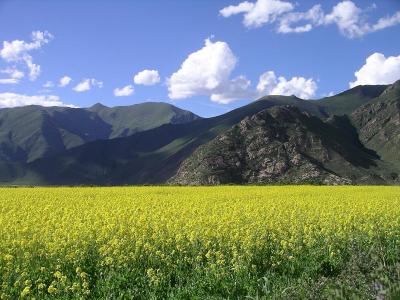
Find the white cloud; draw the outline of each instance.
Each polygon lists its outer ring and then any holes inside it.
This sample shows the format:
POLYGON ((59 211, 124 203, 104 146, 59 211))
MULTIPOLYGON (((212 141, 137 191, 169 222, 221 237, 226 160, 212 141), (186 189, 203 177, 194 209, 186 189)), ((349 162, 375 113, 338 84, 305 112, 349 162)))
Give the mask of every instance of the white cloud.
POLYGON ((103 82, 97 80, 92 78, 93 79, 85 79, 83 80, 74 87, 73 90, 77 92, 84 92, 89 90, 93 87, 103 88, 103 82))
POLYGON ((68 85, 72 80, 72 78, 68 76, 63 76, 61 79, 60 77, 59 84, 58 83, 59 87, 64 87, 68 85))
POLYGON ((120 88, 115 88, 113 92, 114 92, 114 96, 118 97, 129 96, 133 94, 134 92, 134 87, 131 85, 127 85, 127 86, 120 88))
POLYGON ((227 43, 219 41, 213 42, 209 39, 207 39, 203 48, 190 54, 182 64, 179 70, 171 75, 171 76, 167 81, 169 92, 169 97, 172 99, 179 99, 188 98, 195 95, 210 95, 218 88, 229 80, 229 77, 237 62, 237 58, 232 52, 227 43))
POLYGON ((54 87, 54 83, 51 81, 47 81, 44 85, 43 83, 43 88, 50 88, 54 87))
MULTIPOLYGON (((243 2, 236 6, 229 6, 220 10, 220 14, 225 17, 229 17, 236 14, 243 13, 244 17, 243 22, 246 27, 251 28, 259 27, 268 24, 277 23, 277 33, 301 33, 310 31, 316 27, 330 25, 336 25, 341 33, 348 38, 355 38, 393 26, 400 24, 400 10, 391 16, 381 18, 374 24, 367 23, 368 12, 371 8, 363 9, 358 7, 353 1, 347 0, 338 3, 334 6, 329 14, 325 14, 320 5, 315 5, 306 12, 301 12, 293 11, 295 7, 293 3, 287 1, 269 0, 258 0, 255 2, 243 2), (301 25, 295 26, 300 23, 301 25)), ((375 4, 372 8, 376 8, 375 4)))
POLYGON ((16 84, 19 82, 15 79, 11 78, 3 78, 1 79, 0 80, 0 84, 16 84))
POLYGON ((73 89, 74 91, 78 92, 82 92, 87 91, 91 89, 91 86, 90 79, 85 79, 87 80, 84 80, 76 85, 73 89))
POLYGON ((220 14, 225 17, 229 17, 236 14, 243 13, 244 15, 243 19, 243 23, 246 27, 253 28, 259 27, 267 23, 271 23, 275 21, 279 16, 294 9, 294 5, 288 1, 274 0, 258 0, 254 3, 245 1, 236 6, 229 6, 224 8, 220 10, 220 14))
POLYGON ((381 18, 374 24, 369 24, 366 20, 366 11, 358 7, 351 1, 342 1, 335 6, 330 14, 325 16, 325 24, 330 24, 335 23, 338 27, 341 33, 349 38, 353 38, 360 37, 366 34, 378 31, 389 27, 394 26, 400 23, 400 11, 391 16, 381 18))
POLYGON ((211 100, 218 103, 223 104, 227 104, 233 101, 240 99, 253 98, 257 95, 252 91, 250 89, 251 82, 244 76, 239 76, 231 80, 226 82, 217 89, 214 92, 211 96, 211 100))
POLYGON ((324 23, 324 14, 322 10, 321 5, 316 5, 306 12, 294 12, 286 14, 279 20, 279 25, 277 31, 280 33, 299 33, 311 31, 315 27, 320 25, 324 23), (299 26, 294 26, 292 25, 302 21, 306 21, 306 24, 299 26))
POLYGON ((210 96, 213 101, 223 103, 227 103, 247 96, 247 89, 250 84, 244 76, 240 76, 230 81, 230 76, 237 63, 237 59, 227 43, 221 41, 213 42, 209 39, 207 39, 203 48, 190 54, 182 64, 179 70, 174 73, 168 78, 167 83, 169 91, 169 97, 172 99, 182 99, 191 97, 197 95, 210 96))
POLYGON ((157 70, 147 70, 147 69, 137 73, 134 77, 134 82, 135 84, 148 85, 154 85, 160 82, 160 78, 159 74, 157 70))
POLYGON ((268 95, 283 95, 287 96, 294 95, 300 98, 305 99, 309 99, 316 95, 317 85, 315 81, 311 78, 307 79, 303 77, 294 77, 289 80, 281 76, 277 77, 273 71, 269 71, 264 73, 260 76, 259 81, 257 87, 257 91, 259 96, 268 95))
POLYGON ((400 79, 400 56, 391 56, 386 58, 384 54, 378 53, 374 53, 367 58, 365 64, 357 71, 355 73, 356 81, 348 83, 350 87, 354 87, 358 85, 391 84, 400 79))
POLYGON ((53 106, 58 106, 75 107, 74 105, 68 104, 64 104, 58 96, 52 95, 38 95, 30 96, 21 94, 9 93, 0 93, 0 108, 21 106, 30 105, 53 106))
POLYGON ((171 75, 167 80, 170 99, 183 99, 198 95, 209 96, 212 101, 222 104, 226 104, 239 99, 252 99, 262 96, 271 94, 280 95, 295 95, 304 99, 308 99, 314 96, 317 89, 317 85, 313 79, 306 79, 302 77, 294 77, 288 80, 283 77, 276 77, 275 73, 271 71, 261 75, 256 91, 251 88, 251 82, 243 75, 230 79, 231 75, 236 65, 238 60, 231 50, 228 44, 220 41, 214 42, 207 39, 203 48, 190 54, 182 64, 179 70, 171 75))
POLYGON ((0 84, 18 84, 23 77, 24 77, 24 73, 13 67, 14 68, 9 68, 1 70, 0 69, 0 73, 7 74, 8 76, 8 78, 4 78, 0 79, 0 84))
POLYGON ((385 17, 384 18, 380 18, 377 23, 372 26, 372 31, 376 31, 384 29, 388 27, 391 27, 396 25, 400 23, 400 11, 391 16, 385 17))
POLYGON ((9 63, 24 63, 29 70, 29 76, 30 80, 34 81, 39 75, 41 71, 40 65, 34 64, 33 59, 30 53, 31 51, 40 49, 44 45, 48 43, 53 37, 51 34, 46 31, 44 32, 38 31, 34 31, 31 35, 32 42, 28 42, 21 40, 15 40, 10 42, 6 41, 3 41, 3 46, 0 50, 0 57, 4 60, 9 63))
POLYGON ((253 3, 246 1, 236 5, 232 5, 224 8, 220 10, 220 15, 221 15, 226 18, 231 16, 234 15, 242 13, 247 13, 253 9, 254 7, 254 3, 253 3))
POLYGON ((362 17, 362 10, 358 7, 351 1, 343 1, 334 6, 331 13, 325 16, 325 24, 336 24, 342 34, 350 38, 359 37, 363 35, 369 31, 369 24, 365 23, 362 17))

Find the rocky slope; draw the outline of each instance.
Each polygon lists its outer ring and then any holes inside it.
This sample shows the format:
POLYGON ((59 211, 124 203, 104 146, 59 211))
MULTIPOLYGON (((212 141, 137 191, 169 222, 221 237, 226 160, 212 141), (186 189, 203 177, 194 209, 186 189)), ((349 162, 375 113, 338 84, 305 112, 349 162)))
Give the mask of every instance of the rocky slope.
POLYGON ((173 184, 192 185, 215 184, 297 184, 302 183, 325 184, 348 184, 355 183, 384 182, 388 179, 376 170, 380 163, 378 157, 372 152, 362 146, 357 137, 348 119, 336 117, 325 122, 318 118, 302 112, 294 106, 281 106, 265 110, 245 119, 207 144, 201 146, 186 160, 181 165, 177 173, 169 182, 173 184))
POLYGON ((82 184, 110 185, 133 184, 156 184, 165 183, 176 171, 181 162, 189 156, 199 146, 211 140, 245 118, 254 114, 264 109, 289 103, 309 113, 324 117, 319 108, 310 101, 302 100, 292 96, 269 96, 224 114, 216 117, 200 119, 184 124, 167 124, 150 130, 139 132, 127 137, 94 141, 65 151, 57 155, 36 160, 23 167, 23 172, 12 178, 16 184, 45 184, 60 185, 67 184, 71 185, 82 184))
POLYGON ((366 147, 375 150, 382 160, 389 162, 397 167, 400 167, 400 85, 400 81, 398 81, 389 87, 377 98, 357 109, 351 116, 355 125, 358 129, 360 139, 366 147))
POLYGON ((219 116, 203 119, 167 104, 145 103, 132 106, 111 108, 98 104, 86 109, 26 107, 0 110, 0 184, 33 185, 109 185, 178 183, 183 184, 252 183, 282 184, 286 183, 359 184, 399 184, 400 165, 399 148, 399 83, 390 86, 359 86, 334 96, 315 101, 302 100, 294 96, 267 96, 219 116))

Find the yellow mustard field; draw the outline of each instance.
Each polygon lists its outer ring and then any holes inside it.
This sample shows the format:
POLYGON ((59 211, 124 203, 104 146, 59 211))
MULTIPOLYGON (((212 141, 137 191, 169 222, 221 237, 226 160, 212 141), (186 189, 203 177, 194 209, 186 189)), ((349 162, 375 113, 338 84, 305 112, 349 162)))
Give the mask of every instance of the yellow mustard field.
POLYGON ((0 299, 43 299, 50 298, 69 299, 84 298, 107 299, 197 299, 288 298, 295 297, 314 298, 345 297, 349 295, 373 297, 381 293, 395 293, 400 251, 400 187, 326 187, 304 186, 259 187, 224 186, 220 187, 121 187, 97 188, 0 188, 0 299))

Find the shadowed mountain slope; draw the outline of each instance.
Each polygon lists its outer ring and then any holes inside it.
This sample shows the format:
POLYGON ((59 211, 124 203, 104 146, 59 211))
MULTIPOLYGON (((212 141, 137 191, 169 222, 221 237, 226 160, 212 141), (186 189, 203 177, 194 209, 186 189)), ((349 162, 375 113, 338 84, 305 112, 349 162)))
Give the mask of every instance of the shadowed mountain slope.
POLYGON ((111 125, 111 132, 108 138, 123 137, 128 136, 138 132, 147 130, 158 127, 164 124, 181 124, 190 122, 199 118, 199 117, 189 111, 183 110, 169 104, 161 102, 148 102, 129 106, 119 106, 110 108, 100 104, 97 104, 87 109, 88 111, 96 113, 104 122, 111 125))
POLYGON ((389 86, 385 85, 365 85, 363 86, 358 86, 333 96, 324 98, 320 100, 316 101, 316 104, 323 108, 325 112, 334 115, 341 115, 350 114, 356 109, 362 105, 368 102, 372 99, 377 97, 389 86))
MULTIPOLYGON (((72 132, 82 140, 81 145, 67 149, 63 138, 59 144, 65 147, 60 151, 39 152, 36 159, 26 159, 29 163, 24 163, 24 151, 12 144, 4 143, 3 152, 10 156, 22 157, 19 164, 10 159, 0 162, 0 181, 4 184, 84 185, 159 184, 170 182, 181 184, 218 183, 323 183, 390 184, 399 182, 396 151, 399 144, 398 119, 398 88, 396 84, 391 86, 360 86, 335 96, 315 101, 303 100, 293 96, 268 96, 220 116, 202 119, 190 113, 167 105, 162 106, 157 103, 147 103, 135 106, 109 108, 99 104, 83 110, 89 117, 86 133, 91 133, 82 137, 77 129, 68 127, 70 121, 66 119, 62 126, 58 119, 56 129, 62 127, 68 134, 72 132), (226 169, 218 169, 219 156, 230 161, 231 156, 239 160, 226 169), (214 174, 207 175, 215 169, 226 177, 219 177, 214 174), (93 132, 89 130, 96 121, 95 127, 104 129, 93 132), (240 168, 234 166, 239 161, 240 168)), ((49 136, 56 135, 57 130, 45 126, 49 136)), ((77 141, 71 137, 68 146, 77 141)))
POLYGON ((386 89, 379 97, 374 99, 368 103, 358 108, 351 116, 355 125, 358 129, 360 139, 365 146, 376 151, 379 156, 384 160, 390 162, 400 169, 400 85, 400 81, 398 81, 386 89))
POLYGON ((170 123, 185 123, 199 118, 198 116, 165 103, 145 103, 141 104, 123 107, 108 108, 99 104, 87 109, 59 107, 26 106, 22 107, 0 109, 0 161, 7 162, 30 162, 36 159, 57 154, 66 150, 95 140, 112 138, 120 136, 126 136, 137 132, 154 128, 170 123))
POLYGON ((297 108, 292 106, 285 107, 275 107, 259 112, 251 117, 246 118, 226 132, 209 142, 201 146, 186 160, 182 163, 176 175, 171 179, 170 183, 187 185, 192 184, 200 185, 209 184, 297 184, 301 183, 334 184, 341 184, 379 182, 383 183, 386 179, 374 172, 378 163, 378 157, 374 152, 364 148, 356 137, 351 131, 343 135, 342 130, 344 126, 352 127, 346 119, 335 118, 325 122, 318 118, 302 112, 297 108))
POLYGON ((176 171, 182 161, 186 158, 199 146, 209 141, 244 118, 252 115, 266 108, 278 105, 292 104, 311 114, 315 114, 322 118, 327 115, 311 101, 302 100, 295 97, 269 96, 220 116, 206 119, 200 119, 183 125, 177 124, 170 124, 122 138, 94 141, 52 157, 38 160, 28 165, 28 172, 21 182, 34 182, 53 184, 127 184, 162 183, 169 179, 176 171))

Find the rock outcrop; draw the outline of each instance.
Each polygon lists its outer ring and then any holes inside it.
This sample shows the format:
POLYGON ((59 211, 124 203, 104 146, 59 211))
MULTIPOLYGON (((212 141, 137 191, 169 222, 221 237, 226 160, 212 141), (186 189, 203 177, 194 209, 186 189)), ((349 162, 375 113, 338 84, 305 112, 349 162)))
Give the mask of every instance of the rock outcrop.
POLYGON ((360 139, 366 147, 375 150, 382 160, 387 161, 399 167, 400 167, 400 87, 400 81, 398 81, 390 86, 377 98, 357 109, 351 116, 355 125, 358 129, 360 139))
POLYGON ((372 151, 365 148, 358 139, 357 133, 347 116, 335 117, 326 121, 302 112, 298 108, 291 106, 269 108, 243 120, 226 132, 208 143, 199 147, 189 158, 182 163, 175 176, 171 179, 169 183, 187 185, 246 184, 320 184, 335 185, 386 182, 387 178, 379 173, 379 157, 372 151))

